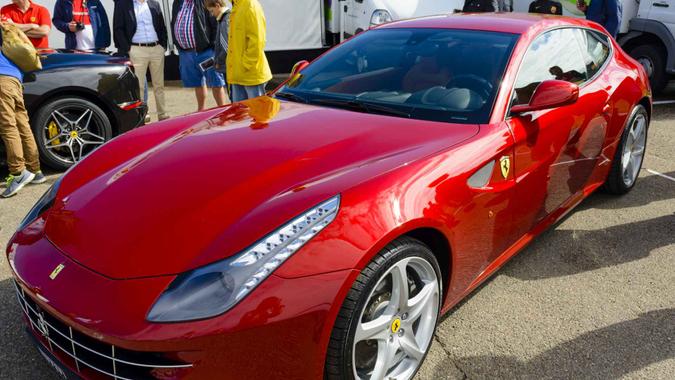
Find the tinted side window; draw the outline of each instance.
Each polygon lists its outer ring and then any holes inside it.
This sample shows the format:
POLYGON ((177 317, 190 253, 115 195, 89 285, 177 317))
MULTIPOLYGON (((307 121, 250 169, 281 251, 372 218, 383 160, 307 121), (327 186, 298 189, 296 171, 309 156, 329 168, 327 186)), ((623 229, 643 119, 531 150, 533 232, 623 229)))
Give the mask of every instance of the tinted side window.
POLYGON ((588 31, 584 31, 585 43, 585 61, 588 74, 589 77, 593 77, 601 68, 608 58, 610 53, 609 42, 606 36, 600 33, 586 30, 588 31))
POLYGON ((514 94, 513 105, 528 104, 535 89, 542 81, 554 79, 567 81, 578 84, 584 82, 588 77, 586 67, 580 47, 579 41, 582 37, 582 31, 574 28, 565 28, 547 32, 536 38, 528 50, 521 66, 516 82, 514 94))

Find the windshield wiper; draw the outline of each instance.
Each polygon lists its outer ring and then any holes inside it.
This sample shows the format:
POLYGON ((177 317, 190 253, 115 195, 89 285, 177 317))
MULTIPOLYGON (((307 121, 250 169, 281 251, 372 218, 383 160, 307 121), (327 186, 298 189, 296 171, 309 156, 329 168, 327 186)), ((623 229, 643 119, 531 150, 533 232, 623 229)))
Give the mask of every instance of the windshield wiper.
POLYGON ((407 118, 411 118, 411 113, 406 111, 380 104, 361 101, 363 100, 343 99, 315 99, 311 99, 311 103, 316 104, 331 106, 361 111, 369 113, 373 113, 403 117, 407 118))
POLYGON ((279 98, 296 102, 305 103, 307 103, 307 99, 298 95, 292 93, 284 92, 278 92, 273 95, 278 98, 279 98))

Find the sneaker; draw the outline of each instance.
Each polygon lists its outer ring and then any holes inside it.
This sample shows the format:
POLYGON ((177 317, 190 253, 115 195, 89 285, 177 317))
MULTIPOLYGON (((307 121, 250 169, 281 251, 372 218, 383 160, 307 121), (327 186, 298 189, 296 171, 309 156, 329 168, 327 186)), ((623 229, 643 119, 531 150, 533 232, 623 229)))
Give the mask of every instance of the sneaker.
POLYGON ((151 117, 148 115, 146 115, 144 121, 145 124, 147 124, 151 122, 151 117))
POLYGON ((162 115, 158 117, 158 121, 162 121, 166 120, 170 118, 170 116, 166 115, 162 115))
POLYGON ((47 180, 46 176, 40 171, 38 171, 34 173, 35 175, 34 179, 29 183, 33 184, 41 184, 46 182, 47 180))
POLYGON ((16 176, 10 175, 6 180, 6 188, 4 192, 0 196, 6 198, 13 196, 19 192, 25 185, 29 183, 35 178, 35 174, 28 171, 24 169, 20 176, 16 176))

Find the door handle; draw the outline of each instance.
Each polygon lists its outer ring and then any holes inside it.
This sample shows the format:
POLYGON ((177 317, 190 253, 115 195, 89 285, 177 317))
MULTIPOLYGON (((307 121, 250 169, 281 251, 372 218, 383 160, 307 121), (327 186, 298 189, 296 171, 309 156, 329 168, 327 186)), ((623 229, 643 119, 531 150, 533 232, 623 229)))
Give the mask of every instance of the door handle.
POLYGON ((668 8, 669 6, 669 4, 665 2, 657 2, 653 3, 653 6, 660 7, 668 8))
POLYGON ((610 105, 608 104, 606 104, 603 108, 603 110, 602 111, 605 116, 611 116, 611 109, 612 109, 610 105))

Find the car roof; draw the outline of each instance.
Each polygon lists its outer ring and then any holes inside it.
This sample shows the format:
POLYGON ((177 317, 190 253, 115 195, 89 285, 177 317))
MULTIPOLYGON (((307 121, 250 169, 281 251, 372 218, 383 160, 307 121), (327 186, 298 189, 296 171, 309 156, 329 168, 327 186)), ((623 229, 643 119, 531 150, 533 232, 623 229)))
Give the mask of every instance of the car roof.
POLYGON ((478 30, 516 34, 523 34, 529 30, 542 30, 566 25, 588 27, 602 31, 598 24, 579 18, 555 16, 514 12, 512 13, 461 13, 431 16, 405 20, 384 24, 377 28, 428 28, 451 29, 478 30))

